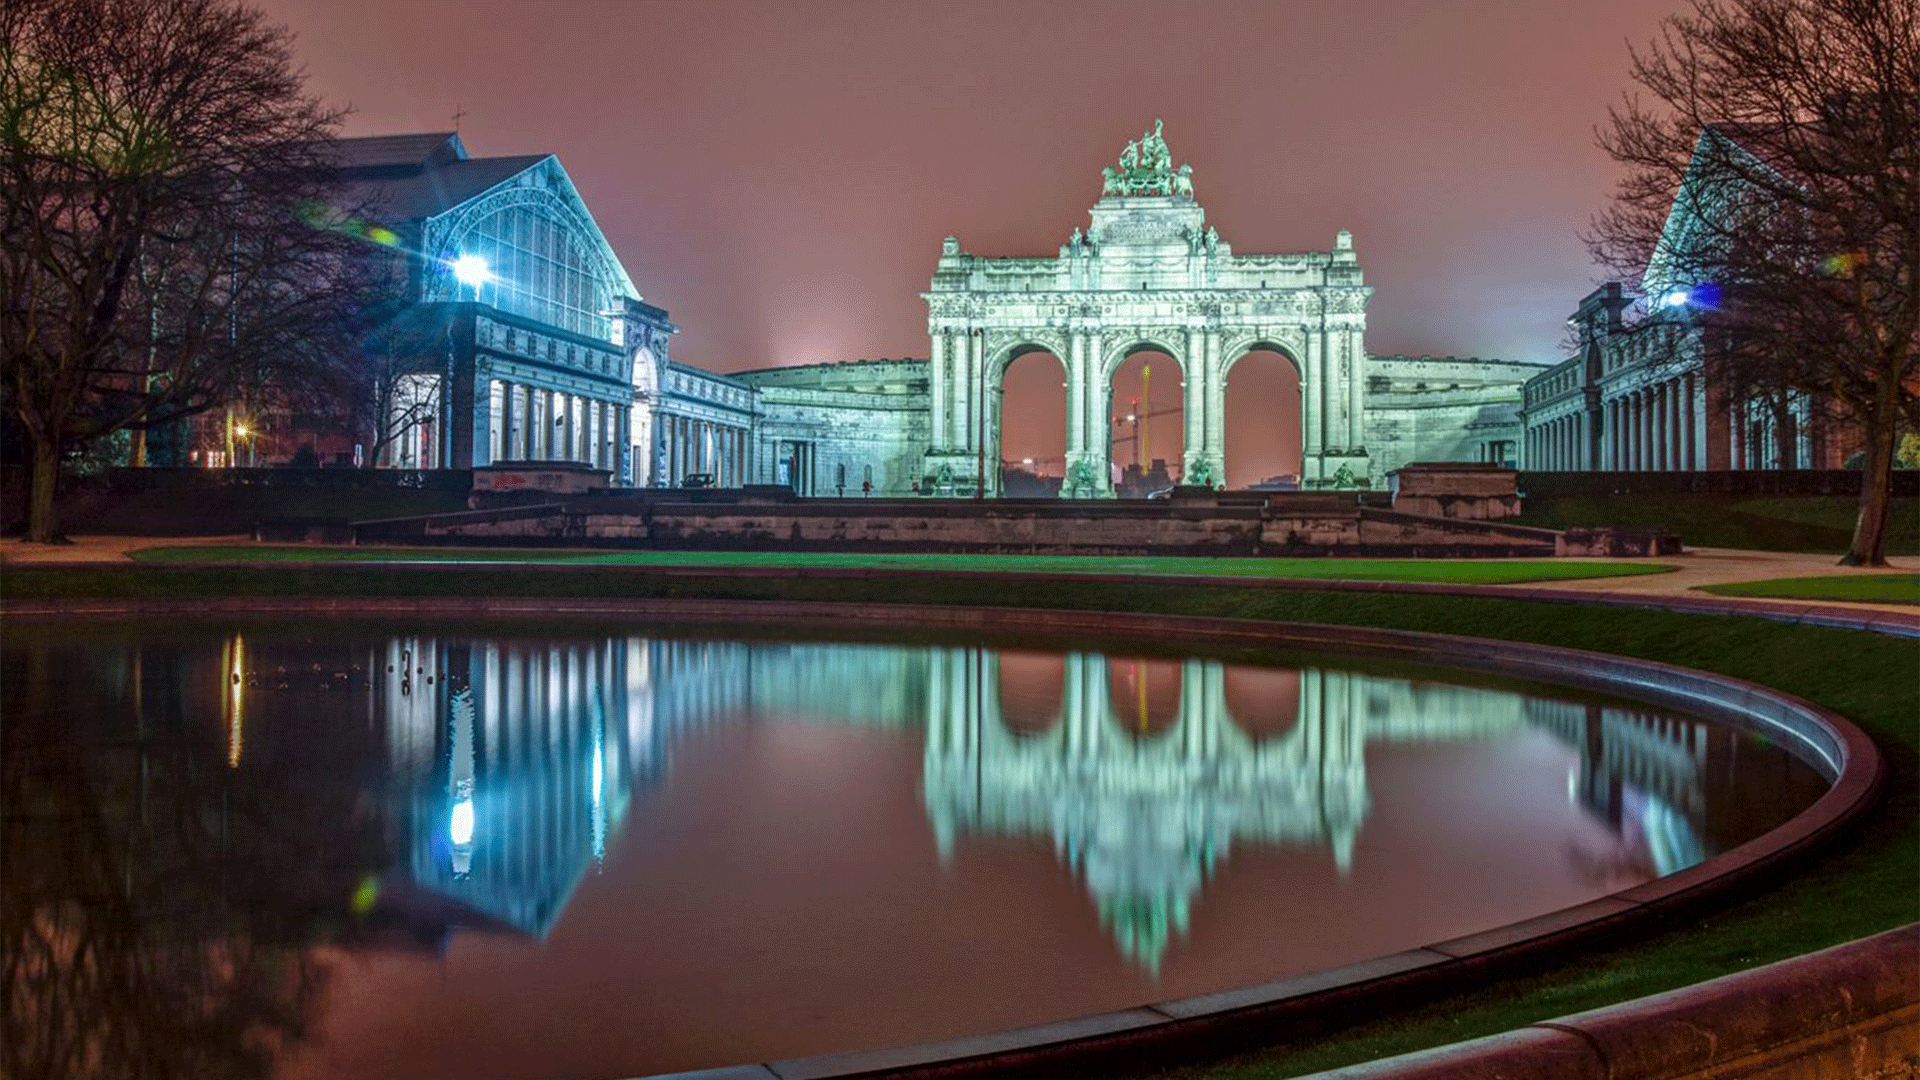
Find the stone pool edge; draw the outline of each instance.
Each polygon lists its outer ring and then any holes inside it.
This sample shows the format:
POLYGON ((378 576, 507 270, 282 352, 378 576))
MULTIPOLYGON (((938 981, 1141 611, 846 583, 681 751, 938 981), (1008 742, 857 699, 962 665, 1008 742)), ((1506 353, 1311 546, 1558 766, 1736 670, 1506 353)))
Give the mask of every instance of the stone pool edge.
MULTIPOLYGON (((1033 1026, 928 1043, 660 1075, 652 1080, 809 1080, 1047 1074, 1062 1070, 1117 1070, 1175 1063, 1197 1051, 1247 1048, 1324 1028, 1331 1014, 1413 1002, 1582 944, 1598 942, 1697 906, 1775 872, 1829 840, 1871 808, 1885 773, 1879 753, 1866 733, 1830 710, 1761 684, 1649 660, 1519 642, 1397 630, 1208 617, 1050 610, 747 600, 319 599, 265 597, 174 601, 85 601, 5 603, 7 616, 115 617, 192 612, 198 615, 355 615, 626 616, 687 625, 831 623, 854 626, 1031 632, 1049 630, 1086 635, 1333 650, 1541 679, 1704 714, 1771 737, 1830 780, 1831 787, 1805 811, 1766 834, 1687 870, 1562 910, 1384 957, 1286 979, 1033 1026)), ((1636 1001, 1609 1007, 1631 1011, 1636 1001)))

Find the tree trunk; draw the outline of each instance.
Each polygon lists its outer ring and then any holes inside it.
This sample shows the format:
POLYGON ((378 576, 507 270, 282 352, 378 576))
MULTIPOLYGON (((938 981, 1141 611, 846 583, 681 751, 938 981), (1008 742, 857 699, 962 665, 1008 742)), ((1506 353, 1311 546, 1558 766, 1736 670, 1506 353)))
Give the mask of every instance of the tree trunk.
POLYGON ((1872 415, 1866 427, 1860 508, 1849 550, 1838 563, 1844 566, 1887 566, 1884 550, 1885 533, 1891 487, 1891 474, 1898 422, 1895 396, 1898 392, 1898 380, 1883 374, 1883 386, 1872 415))
POLYGON ((55 503, 59 475, 60 457, 57 441, 35 434, 32 439, 32 463, 30 477, 27 540, 36 543, 60 543, 66 539, 58 534, 55 503))

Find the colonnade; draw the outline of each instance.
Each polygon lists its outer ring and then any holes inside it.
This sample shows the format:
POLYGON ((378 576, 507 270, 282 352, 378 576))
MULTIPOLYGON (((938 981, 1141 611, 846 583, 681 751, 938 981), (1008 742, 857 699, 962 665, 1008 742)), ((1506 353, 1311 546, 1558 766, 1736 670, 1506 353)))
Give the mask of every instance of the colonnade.
POLYGON ((1589 445, 1590 439, 1587 413, 1581 411, 1554 418, 1528 430, 1527 462, 1529 469, 1541 471, 1571 471, 1591 469, 1589 445))
POLYGON ((1526 435, 1526 468, 1539 471, 1695 471, 1708 469, 1708 412, 1704 382, 1697 373, 1675 375, 1604 400, 1598 415, 1583 409, 1530 425, 1526 435))
POLYGON ((659 435, 658 460, 662 469, 661 482, 671 487, 690 474, 709 474, 717 487, 736 487, 750 481, 751 442, 749 429, 698 418, 663 413, 656 416, 659 435))
POLYGON ((585 463, 597 468, 618 471, 631 420, 629 407, 619 403, 532 385, 490 379, 488 396, 490 424, 489 461, 568 461, 585 463))
POLYGON ((1707 412, 1703 382, 1695 373, 1673 376, 1605 401, 1608 437, 1603 441, 1601 467, 1615 471, 1699 471, 1707 468, 1707 412))

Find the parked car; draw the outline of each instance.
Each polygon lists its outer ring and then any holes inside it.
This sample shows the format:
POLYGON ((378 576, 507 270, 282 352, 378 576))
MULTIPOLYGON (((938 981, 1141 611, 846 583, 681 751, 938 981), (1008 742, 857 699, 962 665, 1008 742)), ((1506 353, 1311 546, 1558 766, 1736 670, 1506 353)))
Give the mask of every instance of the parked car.
POLYGON ((715 479, 713 474, 702 473, 688 474, 681 479, 678 486, 683 489, 703 489, 715 487, 715 479))

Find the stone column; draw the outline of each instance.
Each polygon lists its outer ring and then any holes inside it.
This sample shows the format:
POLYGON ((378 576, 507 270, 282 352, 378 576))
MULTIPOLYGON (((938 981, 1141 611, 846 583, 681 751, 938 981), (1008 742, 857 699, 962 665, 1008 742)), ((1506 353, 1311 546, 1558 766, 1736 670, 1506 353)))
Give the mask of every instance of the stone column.
POLYGON ((1672 395, 1672 383, 1664 379, 1653 390, 1653 401, 1655 405, 1655 439, 1653 443, 1659 455, 1661 474, 1675 466, 1672 451, 1672 433, 1674 429, 1674 399, 1672 395))
POLYGON ((1210 329, 1207 335, 1205 365, 1206 409, 1203 419, 1202 441, 1207 461, 1214 471, 1216 484, 1225 484, 1224 458, 1225 454, 1225 395, 1227 391, 1227 380, 1225 376, 1225 359, 1222 354, 1222 338, 1224 331, 1220 329, 1210 329))
POLYGON ((1668 456, 1668 434, 1670 427, 1670 409, 1666 385, 1663 381, 1654 387, 1652 393, 1652 454, 1655 471, 1666 471, 1670 464, 1668 456))
POLYGON ((1339 427, 1333 405, 1337 398, 1332 389, 1337 371, 1337 357, 1334 352, 1335 334, 1330 326, 1322 329, 1319 363, 1319 374, 1316 396, 1319 419, 1319 449, 1323 455, 1327 450, 1336 448, 1339 436, 1339 427))
POLYGON ((947 369, 947 336, 944 331, 936 330, 931 335, 929 368, 930 378, 930 449, 937 451, 946 449, 948 444, 947 408, 950 389, 947 369))
POLYGON ((534 388, 523 384, 514 384, 509 387, 510 430, 508 435, 509 459, 525 461, 531 457, 530 445, 533 429, 534 388))
MULTIPOLYGON (((1218 344, 1218 329, 1203 326, 1198 336, 1198 347, 1189 361, 1188 383, 1194 392, 1191 401, 1196 414, 1192 423, 1193 442, 1185 448, 1184 456, 1202 470, 1209 465, 1213 441, 1210 429, 1214 410, 1214 402, 1219 393, 1214 377, 1217 369, 1214 360, 1218 344)), ((1193 483, 1192 479, 1183 475, 1183 481, 1193 483)))
POLYGON ((1084 452, 1086 445, 1085 416, 1086 398, 1080 389, 1085 365, 1085 335, 1077 329, 1069 329, 1068 354, 1064 359, 1067 407, 1066 459, 1065 467, 1070 468, 1080 453, 1084 452))
POLYGON ((972 453, 977 450, 977 441, 981 435, 981 425, 985 407, 983 382, 984 352, 984 341, 982 333, 978 329, 969 331, 967 339, 966 385, 965 396, 968 406, 965 416, 965 428, 960 439, 956 440, 956 445, 972 453))
POLYGON ((1678 472, 1688 469, 1688 447, 1691 425, 1691 404, 1684 378, 1676 375, 1669 382, 1670 397, 1673 407, 1670 423, 1671 467, 1678 472))
POLYGON ((1105 336, 1096 331, 1088 334, 1085 347, 1087 361, 1084 371, 1085 414, 1088 426, 1088 459, 1094 467, 1096 488, 1103 496, 1112 494, 1111 461, 1110 375, 1105 366, 1105 336))
POLYGON ((1638 430, 1639 442, 1640 471, 1654 471, 1657 467, 1653 437, 1655 407, 1652 387, 1646 387, 1637 392, 1637 398, 1640 404, 1638 430))
POLYGON ((1639 435, 1638 391, 1630 391, 1622 398, 1623 418, 1622 436, 1623 440, 1623 466, 1626 471, 1638 471, 1640 467, 1638 439, 1639 435))
POLYGON ((1698 471, 1706 471, 1708 467, 1707 458, 1708 437, 1707 432, 1708 410, 1703 376, 1691 374, 1687 376, 1690 393, 1689 423, 1691 444, 1691 468, 1698 471))
POLYGON ((1365 445, 1364 419, 1364 372, 1365 357, 1364 334, 1360 326, 1349 326, 1346 331, 1345 352, 1345 371, 1348 407, 1346 449, 1357 454, 1365 445))
POLYGON ((511 460, 514 455, 514 435, 517 423, 514 413, 515 407, 516 387, 510 383, 502 381, 497 383, 500 408, 500 435, 493 450, 493 461, 511 460))
POLYGON ((1317 479, 1321 474, 1319 456, 1324 450, 1323 399, 1323 380, 1322 373, 1325 338, 1324 331, 1308 330, 1304 335, 1302 410, 1303 451, 1302 460, 1302 487, 1310 478, 1317 479))
POLYGON ((1622 451, 1620 409, 1620 400, 1615 398, 1605 402, 1607 429, 1606 435, 1607 449, 1607 468, 1611 471, 1621 470, 1622 451))
POLYGON ((1201 456, 1203 441, 1201 432, 1204 413, 1204 381, 1200 370, 1201 358, 1204 354, 1204 330, 1189 327, 1185 333, 1185 353, 1180 359, 1183 372, 1182 398, 1184 443, 1182 470, 1182 482, 1187 483, 1201 456))
POLYGON ((1672 467, 1672 455, 1668 454, 1670 447, 1668 436, 1672 430, 1672 400, 1667 391, 1667 382, 1661 382, 1653 391, 1653 456, 1655 469, 1663 473, 1672 467))

